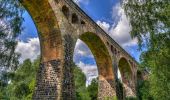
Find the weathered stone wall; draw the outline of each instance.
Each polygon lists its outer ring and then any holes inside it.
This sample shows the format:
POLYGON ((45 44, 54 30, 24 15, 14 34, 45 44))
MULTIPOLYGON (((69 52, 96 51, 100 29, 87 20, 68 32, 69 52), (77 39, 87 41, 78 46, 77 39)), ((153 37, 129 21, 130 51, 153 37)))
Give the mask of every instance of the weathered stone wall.
POLYGON ((61 86, 61 82, 59 80, 61 77, 62 71, 60 67, 61 62, 59 61, 61 60, 54 60, 40 64, 40 66, 37 76, 37 83, 35 89, 34 95, 33 96, 33 100, 56 100, 60 93, 61 89, 59 86, 60 84, 61 86))
POLYGON ((128 84, 123 84, 123 85, 125 92, 125 96, 128 97, 136 97, 136 95, 131 86, 126 85, 128 84))
POLYGON ((105 99, 109 100, 107 99, 111 100, 116 97, 116 93, 115 88, 116 90, 115 85, 115 81, 113 80, 100 80, 99 78, 99 82, 98 95, 98 100, 105 100, 105 99))
POLYGON ((74 40, 72 36, 68 34, 69 35, 65 35, 64 37, 65 41, 64 41, 65 43, 64 48, 65 46, 65 50, 64 69, 63 71, 64 75, 62 85, 62 99, 65 100, 74 100, 76 99, 75 88, 74 82, 73 67, 74 67, 73 64, 73 58, 74 44, 74 40))

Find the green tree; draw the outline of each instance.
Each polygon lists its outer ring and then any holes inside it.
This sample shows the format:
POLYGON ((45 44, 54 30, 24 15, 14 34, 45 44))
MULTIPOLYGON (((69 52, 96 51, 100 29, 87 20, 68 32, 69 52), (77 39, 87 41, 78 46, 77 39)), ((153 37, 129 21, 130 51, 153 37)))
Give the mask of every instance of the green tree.
MULTIPOLYGON (((33 61, 35 62, 32 62, 28 59, 27 59, 22 63, 24 64, 21 64, 15 72, 11 72, 7 73, 8 75, 8 80, 9 78, 7 85, 6 84, 5 88, 1 88, 4 90, 0 93, 4 95, 0 97, 2 98, 0 99, 19 100, 23 99, 26 100, 30 100, 32 99, 32 95, 34 90, 35 84, 36 75, 38 67, 40 62, 38 57, 37 59, 33 61)), ((6 75, 2 76, 5 78, 6 75)))
MULTIPOLYGON (((39 65, 40 61, 38 57, 37 59, 33 61, 35 62, 31 62, 30 59, 26 59, 23 63, 23 64, 20 65, 15 72, 11 71, 7 73, 5 72, 2 76, 0 80, 0 99, 11 100, 31 100, 32 98, 32 93, 33 95, 36 79, 36 74, 39 67, 39 65), (9 79, 6 79, 7 78, 9 79)), ((85 75, 80 68, 75 65, 74 66, 74 77, 76 90, 76 94, 77 100, 91 100, 91 97, 90 96, 88 90, 86 86, 86 77, 85 75)), ((97 91, 98 85, 97 87, 97 83, 96 79, 95 81, 93 80, 89 90, 91 94, 95 92, 96 95, 93 95, 93 97, 97 98, 97 91)), ((92 100, 96 100, 97 99, 92 99, 92 100)))
MULTIPOLYGON (((13 78, 14 73, 10 72, 10 73, 7 72, 11 71, 15 71, 17 68, 19 63, 18 58, 19 58, 19 54, 15 52, 15 50, 17 43, 17 38, 18 36, 21 32, 23 28, 22 27, 23 18, 22 17, 23 10, 18 0, 0 0, 0 70, 0 99, 4 96, 6 92, 5 91, 5 87, 8 86, 8 82, 9 82, 11 78, 13 78)), ((5 99, 7 99, 6 97, 5 99)))
POLYGON ((91 100, 87 89, 86 86, 86 76, 85 75, 80 68, 75 65, 74 70, 74 78, 75 82, 76 94, 76 99, 79 100, 91 100))
POLYGON ((93 79, 91 83, 88 87, 89 88, 87 88, 91 98, 91 100, 97 100, 98 94, 98 82, 97 78, 95 79, 93 79))
POLYGON ((123 87, 123 85, 120 79, 116 79, 116 91, 117 95, 116 93, 118 99, 121 100, 125 99, 124 98, 123 87))
POLYGON ((131 27, 132 25, 131 36, 133 37, 137 37, 139 41, 139 46, 143 46, 140 44, 144 43, 143 40, 144 40, 143 37, 146 37, 146 42, 150 43, 146 46, 152 47, 152 46, 157 48, 158 46, 159 45, 164 44, 166 39, 170 40, 169 39, 170 31, 169 29, 170 25, 170 18, 169 20, 170 14, 170 1, 168 0, 140 0, 142 1, 136 0, 125 0, 127 1, 123 2, 123 6, 126 14, 128 16, 130 23, 131 27), (157 40, 159 40, 164 40, 161 42, 157 40))
POLYGON ((170 98, 170 69, 170 61, 169 63, 170 55, 170 18, 170 1, 168 0, 128 0, 122 4, 125 10, 125 12, 128 17, 130 21, 130 24, 132 28, 131 35, 133 37, 137 37, 139 41, 139 45, 140 49, 145 46, 146 46, 147 50, 143 52, 140 58, 142 68, 143 68, 147 67, 150 71, 150 73, 148 81, 144 82, 144 84, 142 88, 143 94, 142 99, 146 99, 146 97, 152 97, 152 99, 157 100, 169 100, 170 98), (149 93, 143 93, 147 91, 149 93))
POLYGON ((22 16, 23 10, 18 0, 0 0, 0 67, 9 68, 11 70, 15 70, 17 66, 17 64, 19 64, 18 60, 19 54, 15 53, 15 49, 17 44, 17 36, 21 33, 22 29, 22 23, 23 19, 22 16))

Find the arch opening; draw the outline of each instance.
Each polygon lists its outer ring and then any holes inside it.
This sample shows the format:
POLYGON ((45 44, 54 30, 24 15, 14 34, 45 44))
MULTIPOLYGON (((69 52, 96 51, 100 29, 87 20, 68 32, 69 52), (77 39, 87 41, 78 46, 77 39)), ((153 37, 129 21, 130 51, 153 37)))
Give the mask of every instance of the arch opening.
POLYGON ((129 97, 134 96, 134 94, 132 90, 132 83, 133 85, 132 76, 132 72, 129 62, 128 64, 128 60, 125 60, 127 59, 123 57, 119 60, 118 67, 118 72, 120 73, 119 77, 120 76, 119 78, 121 82, 121 83, 123 86, 123 94, 120 95, 124 97, 129 97))
POLYGON ((95 58, 98 69, 99 75, 99 79, 104 79, 102 78, 109 80, 115 79, 114 78, 114 76, 112 67, 112 63, 111 58, 105 45, 101 39, 99 38, 101 37, 99 37, 93 33, 89 32, 85 33, 80 36, 80 38, 83 42, 87 44, 87 45, 90 49, 95 58))
POLYGON ((79 99, 79 98, 82 99, 89 100, 93 99, 97 100, 98 88, 98 72, 96 62, 93 55, 91 51, 85 43, 79 39, 78 39, 75 46, 74 51, 73 57, 73 61, 75 64, 74 71, 73 71, 75 87, 76 94, 76 98, 79 99))
POLYGON ((84 25, 85 25, 85 23, 82 19, 81 21, 81 24, 84 25))
POLYGON ((68 19, 69 17, 69 9, 68 6, 67 8, 65 4, 62 8, 62 11, 66 18, 68 19))
POLYGON ((132 76, 132 72, 130 66, 128 62, 125 58, 121 58, 119 61, 118 68, 119 68, 122 80, 122 82, 128 84, 126 85, 130 85, 130 83, 132 76))
POLYGON ((72 23, 74 24, 78 23, 78 19, 79 20, 77 15, 74 13, 72 15, 72 23))
POLYGON ((116 97, 115 87, 115 83, 113 70, 112 61, 107 48, 105 44, 104 43, 101 38, 94 33, 90 32, 86 32, 86 33, 81 34, 80 39, 81 40, 89 47, 91 51, 94 56, 94 60, 95 59, 98 71, 98 99, 106 98, 110 98, 110 99, 114 97, 116 97))

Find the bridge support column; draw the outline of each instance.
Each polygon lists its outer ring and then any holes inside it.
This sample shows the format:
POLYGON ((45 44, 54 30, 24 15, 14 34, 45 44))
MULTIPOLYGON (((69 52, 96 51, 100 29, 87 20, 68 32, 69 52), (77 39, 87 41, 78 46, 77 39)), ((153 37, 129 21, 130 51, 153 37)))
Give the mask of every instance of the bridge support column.
MULTIPOLYGON (((63 45, 54 47, 55 48, 50 48, 50 43, 55 44, 57 44, 53 41, 54 42, 49 42, 47 43, 42 41, 43 44, 42 49, 43 47, 42 54, 42 62, 40 65, 40 67, 37 75, 37 79, 35 91, 33 96, 33 100, 75 100, 75 89, 74 85, 73 66, 73 52, 75 44, 74 40, 71 35, 64 35, 63 38, 63 45), (58 54, 58 56, 54 56, 57 52, 58 54), (53 57, 55 58, 50 58, 53 57)), ((50 39, 54 39, 52 38, 47 38, 50 39)))
POLYGON ((132 97, 135 98, 136 97, 135 88, 135 86, 133 89, 133 86, 128 86, 127 84, 123 84, 124 90, 125 90, 125 94, 126 98, 132 97))
POLYGON ((116 91, 115 93, 116 90, 115 85, 115 81, 113 80, 109 80, 102 78, 100 77, 102 76, 99 76, 99 80, 98 95, 98 99, 101 100, 112 100, 116 99, 116 91))
POLYGON ((37 80, 35 90, 33 97, 33 100, 50 100, 48 99, 53 100, 60 99, 60 97, 58 97, 62 94, 60 94, 61 88, 61 84, 62 70, 60 64, 61 66, 61 61, 56 59, 57 60, 53 60, 46 62, 41 63, 40 66, 37 76, 37 80))
POLYGON ((73 56, 75 44, 75 42, 71 35, 65 35, 64 38, 64 49, 65 47, 64 56, 64 62, 63 75, 62 90, 62 99, 65 100, 74 100, 76 99, 75 88, 74 80, 73 69, 74 65, 73 64, 73 56))

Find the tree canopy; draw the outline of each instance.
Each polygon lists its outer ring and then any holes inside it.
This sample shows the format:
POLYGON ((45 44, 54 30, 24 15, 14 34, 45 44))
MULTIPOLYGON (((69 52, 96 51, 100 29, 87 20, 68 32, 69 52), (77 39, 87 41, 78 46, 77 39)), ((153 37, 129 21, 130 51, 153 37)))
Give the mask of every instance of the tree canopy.
POLYGON ((23 19, 22 16, 23 10, 18 0, 0 0, 0 67, 7 68, 11 67, 10 68, 10 70, 14 70, 16 69, 16 65, 19 63, 18 60, 19 54, 15 53, 15 49, 17 44, 17 38, 20 33, 21 33, 22 29, 22 23, 23 19))
POLYGON ((26 100, 24 99, 30 100, 32 99, 32 95, 34 90, 36 77, 37 71, 38 70, 40 61, 38 57, 37 59, 33 61, 35 62, 31 62, 30 59, 26 59, 23 63, 23 64, 20 65, 15 72, 10 71, 10 72, 4 74, 7 74, 2 76, 1 81, 6 86, 0 85, 1 92, 0 93, 4 95, 0 95, 1 100, 2 99, 19 100, 23 99, 26 100), (9 79, 5 81, 3 80, 2 79, 4 76, 4 79, 9 79))
POLYGON ((123 6, 126 14, 130 22, 131 28, 132 26, 131 35, 133 37, 137 37, 139 41, 139 45, 140 49, 145 48, 148 50, 143 51, 140 57, 140 61, 141 65, 140 64, 141 70, 142 70, 146 68, 149 69, 150 74, 148 80, 143 82, 140 86, 142 86, 140 92, 142 93, 140 98, 146 100, 144 99, 152 100, 150 99, 157 100, 169 100, 170 98, 169 93, 170 95, 170 61, 169 63, 170 55, 170 1, 168 0, 127 0, 123 2, 123 6))
POLYGON ((126 0, 126 1, 124 0, 123 5, 125 12, 128 17, 129 18, 131 27, 132 27, 131 34, 132 37, 137 37, 139 41, 140 47, 143 41, 144 42, 144 39, 142 38, 146 38, 146 39, 145 43, 147 40, 149 44, 148 46, 154 46, 159 47, 156 45, 159 45, 164 44, 166 40, 169 40, 170 31, 169 26, 170 28, 170 18, 169 20, 170 14, 170 1, 168 0, 126 0), (159 42, 155 40, 161 40, 163 39, 165 41, 159 42))
POLYGON ((74 78, 76 93, 76 99, 79 100, 91 100, 87 89, 86 86, 86 76, 85 75, 80 68, 75 65, 74 70, 74 78))

